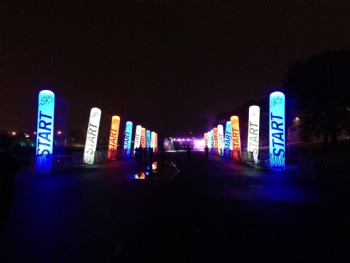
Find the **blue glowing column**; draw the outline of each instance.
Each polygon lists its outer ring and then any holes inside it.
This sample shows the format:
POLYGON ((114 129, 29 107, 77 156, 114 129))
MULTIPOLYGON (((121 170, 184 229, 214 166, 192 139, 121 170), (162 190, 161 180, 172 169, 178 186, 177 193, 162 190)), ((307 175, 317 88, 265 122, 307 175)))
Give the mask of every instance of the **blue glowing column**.
POLYGON ((147 148, 151 148, 151 134, 150 130, 146 130, 146 146, 147 148))
POLYGON ((229 121, 226 122, 225 131, 225 147, 224 145, 225 156, 229 155, 231 149, 232 151, 232 129, 231 122, 229 121))
POLYGON ((131 155, 131 143, 132 135, 133 123, 131 121, 127 121, 126 124, 124 139, 124 143, 123 152, 124 155, 129 156, 131 155))
POLYGON ((54 126, 55 97, 55 95, 52 91, 48 90, 43 90, 39 92, 38 101, 37 129, 36 144, 36 168, 39 173, 51 172, 52 168, 53 140, 54 126))
POLYGON ((285 168, 285 95, 281 92, 276 91, 270 94, 270 101, 269 124, 269 137, 270 159, 270 169, 276 171, 283 171, 285 168))
POLYGON ((211 146, 210 148, 212 153, 216 152, 215 151, 215 146, 214 137, 214 133, 213 128, 210 132, 210 136, 211 146))
POLYGON ((219 124, 217 128, 218 130, 218 149, 219 149, 218 153, 221 155, 223 155, 224 149, 224 134, 223 125, 219 124))
POLYGON ((93 164, 94 162, 95 155, 98 137, 99 128, 101 115, 101 110, 98 108, 96 108, 95 107, 91 109, 90 114, 89 122, 87 131, 86 140, 84 151, 84 163, 89 164, 93 164))
POLYGON ((250 157, 248 162, 253 162, 254 165, 258 162, 259 144, 259 136, 260 116, 260 110, 259 106, 254 105, 249 107, 249 112, 248 131, 247 150, 249 155, 253 155, 248 157, 250 157))

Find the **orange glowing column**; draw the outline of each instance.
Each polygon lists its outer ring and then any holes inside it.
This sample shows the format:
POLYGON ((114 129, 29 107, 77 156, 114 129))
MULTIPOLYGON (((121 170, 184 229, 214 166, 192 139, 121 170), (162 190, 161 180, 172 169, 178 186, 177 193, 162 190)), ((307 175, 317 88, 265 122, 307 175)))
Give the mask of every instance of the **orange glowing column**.
POLYGON ((218 153, 218 130, 216 126, 214 129, 213 127, 214 141, 214 149, 215 153, 218 153))
POLYGON ((239 160, 239 159, 241 155, 241 150, 240 133, 239 124, 239 120, 238 116, 233 116, 230 118, 232 129, 232 141, 233 149, 234 159, 239 160))
POLYGON ((143 127, 142 126, 141 133, 141 146, 143 149, 146 148, 146 129, 143 127))
POLYGON ((156 153, 158 150, 158 137, 157 133, 154 133, 154 147, 156 153))
POLYGON ((114 160, 116 159, 117 151, 118 140, 120 123, 120 117, 118 116, 113 116, 112 118, 111 125, 109 141, 108 153, 108 157, 106 157, 110 160, 114 160))

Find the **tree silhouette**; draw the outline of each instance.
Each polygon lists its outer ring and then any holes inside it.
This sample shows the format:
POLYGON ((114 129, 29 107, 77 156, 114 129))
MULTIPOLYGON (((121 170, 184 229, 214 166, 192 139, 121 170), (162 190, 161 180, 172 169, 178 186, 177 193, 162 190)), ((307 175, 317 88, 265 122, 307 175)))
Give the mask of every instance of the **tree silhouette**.
POLYGON ((337 147, 337 135, 340 130, 349 130, 350 112, 350 50, 342 50, 338 51, 328 51, 312 57, 305 63, 297 62, 290 66, 289 71, 283 81, 283 85, 287 96, 296 98, 298 102, 301 122, 300 127, 303 134, 310 135, 323 136, 325 148, 327 147, 329 135, 332 137, 332 146, 337 147))

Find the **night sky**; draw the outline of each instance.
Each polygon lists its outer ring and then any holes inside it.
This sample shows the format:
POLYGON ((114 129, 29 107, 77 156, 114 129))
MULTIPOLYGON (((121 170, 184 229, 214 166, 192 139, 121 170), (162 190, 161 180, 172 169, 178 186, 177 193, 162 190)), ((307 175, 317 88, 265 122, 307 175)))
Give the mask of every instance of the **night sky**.
POLYGON ((268 96, 269 92, 278 90, 289 66, 296 61, 304 62, 312 56, 328 50, 350 49, 350 1, 184 1, 180 3, 169 1, 155 1, 148 3, 137 1, 80 1, 74 4, 69 1, 24 1, 20 3, 13 1, 5 1, 10 3, 1 3, 2 20, 1 39, 1 111, 0 130, 34 131, 36 126, 37 102, 38 91, 46 88, 55 91, 56 97, 68 99, 68 131, 76 129, 86 132, 90 109, 98 106, 104 115, 120 115, 122 126, 129 120, 165 136, 194 134, 201 137, 216 114, 232 110, 250 99, 258 100, 268 96))

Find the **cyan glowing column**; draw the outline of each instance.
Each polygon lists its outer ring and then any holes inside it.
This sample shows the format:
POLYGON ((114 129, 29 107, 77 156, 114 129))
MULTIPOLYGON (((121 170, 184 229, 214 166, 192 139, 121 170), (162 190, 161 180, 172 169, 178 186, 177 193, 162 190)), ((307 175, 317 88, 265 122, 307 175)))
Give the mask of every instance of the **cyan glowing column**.
POLYGON ((146 148, 146 130, 143 126, 141 129, 141 137, 140 142, 141 146, 143 149, 146 148))
POLYGON ((112 116, 111 126, 110 133, 109 141, 108 156, 107 158, 110 160, 114 160, 116 159, 117 151, 118 140, 120 121, 120 117, 118 116, 112 116))
POLYGON ((39 92, 38 101, 37 129, 36 142, 36 167, 39 172, 50 172, 52 168, 53 139, 54 133, 54 122, 55 100, 55 95, 52 91, 48 90, 43 90, 39 92))
POLYGON ((124 155, 129 156, 130 156, 131 152, 131 141, 132 135, 133 123, 131 121, 127 121, 126 124, 124 140, 124 144, 123 151, 124 155))
POLYGON ((150 130, 146 130, 146 147, 149 148, 151 147, 151 134, 150 130))
POLYGON ((231 149, 232 151, 232 129, 231 122, 229 121, 226 122, 225 131, 225 147, 224 145, 225 155, 227 155, 230 151, 231 149))
POLYGON ((223 125, 219 124, 217 128, 218 130, 218 144, 219 154, 222 155, 223 155, 224 147, 224 134, 223 125))
POLYGON ((230 118, 232 129, 232 139, 233 149, 234 159, 239 160, 241 155, 241 148, 240 135, 239 120, 238 116, 233 116, 230 118))
POLYGON ((277 171, 281 171, 285 169, 285 95, 281 92, 276 91, 270 94, 270 101, 269 124, 269 137, 270 159, 270 169, 277 171))
POLYGON ((134 149, 138 148, 140 147, 141 137, 141 132, 142 128, 141 125, 137 125, 136 127, 135 134, 134 145, 134 149))
POLYGON ((98 108, 92 108, 90 112, 89 124, 88 125, 86 140, 84 151, 84 163, 91 164, 95 163, 94 162, 95 153, 97 144, 99 128, 101 115, 101 110, 98 108))
POLYGON ((260 107, 255 105, 249 107, 249 113, 248 128, 248 132, 247 149, 248 153, 253 155, 253 160, 255 165, 258 161, 259 147, 259 136, 260 116, 260 107))

